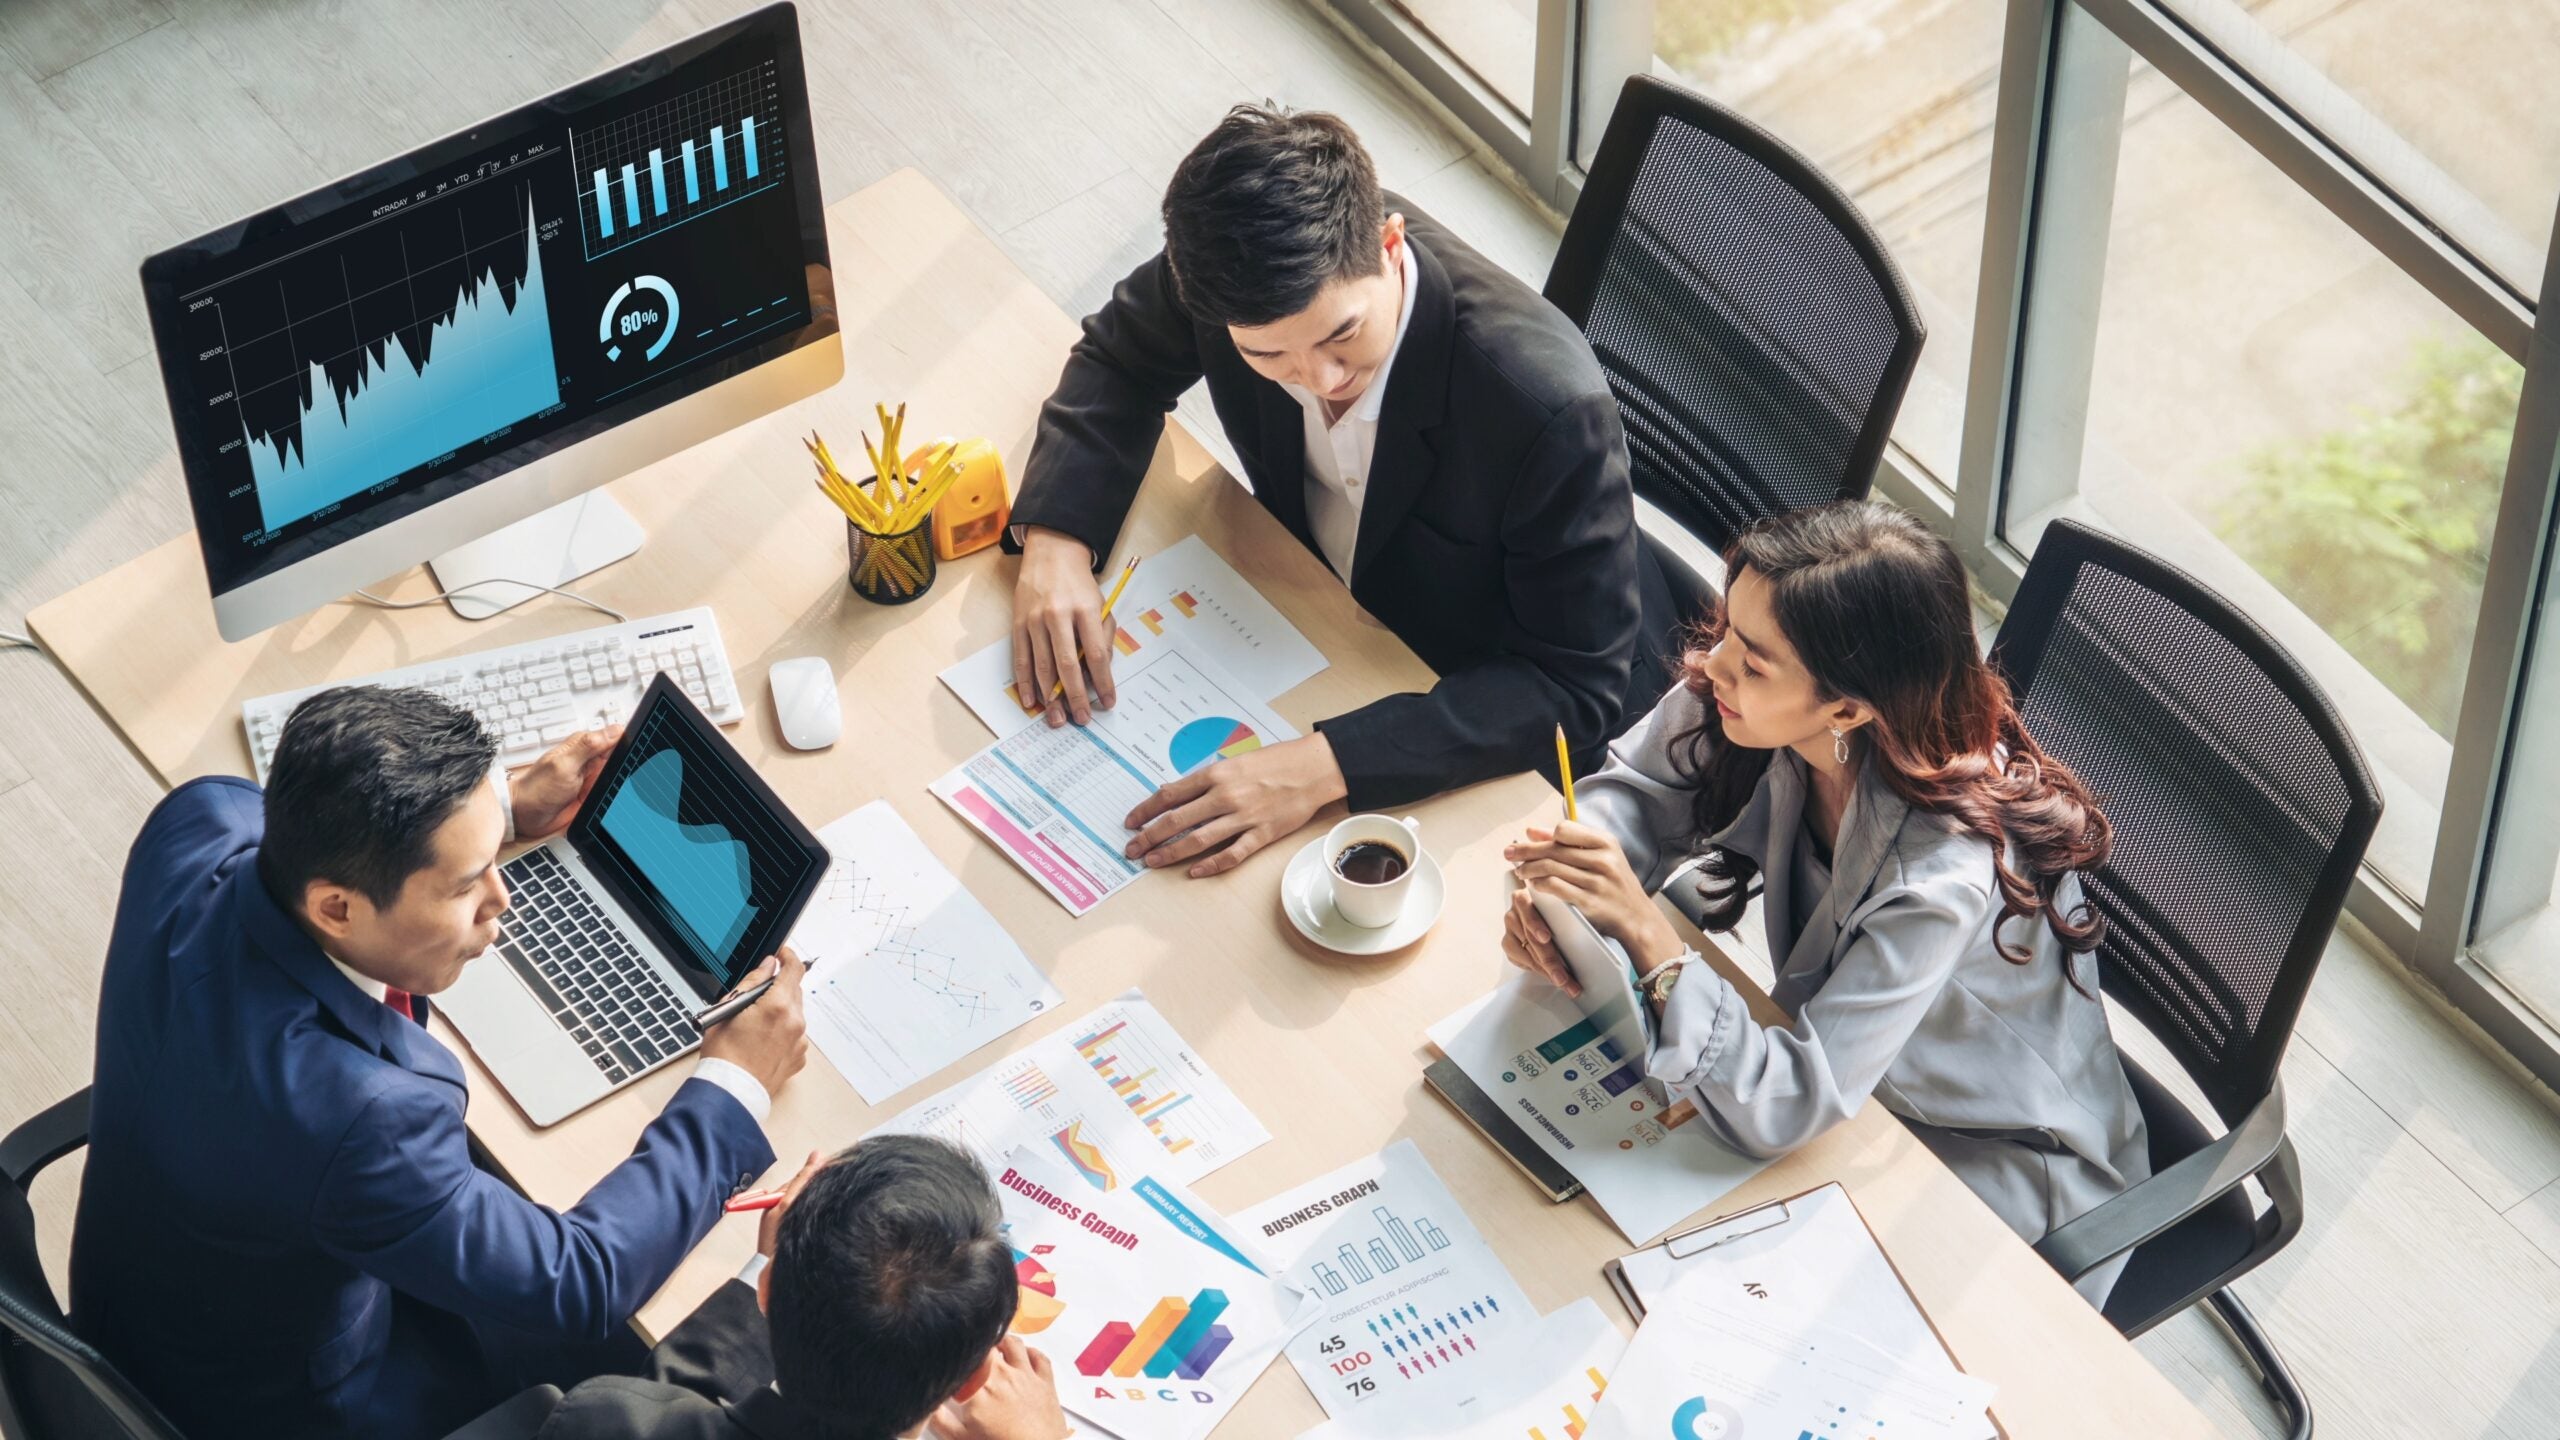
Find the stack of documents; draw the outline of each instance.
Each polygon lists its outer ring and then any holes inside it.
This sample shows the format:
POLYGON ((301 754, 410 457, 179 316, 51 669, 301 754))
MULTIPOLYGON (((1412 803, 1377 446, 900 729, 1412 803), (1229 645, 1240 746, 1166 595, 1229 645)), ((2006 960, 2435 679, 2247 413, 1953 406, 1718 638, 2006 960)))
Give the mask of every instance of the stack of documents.
POLYGON ((1988 1440, 1999 1433, 1987 1413, 1994 1387, 1958 1370, 1841 1188, 1833 1184, 1629 1257, 1616 1268, 1623 1295, 1643 1310, 1644 1322, 1614 1373, 1586 1438, 1737 1436, 1899 1437, 1903 1440, 1988 1440))

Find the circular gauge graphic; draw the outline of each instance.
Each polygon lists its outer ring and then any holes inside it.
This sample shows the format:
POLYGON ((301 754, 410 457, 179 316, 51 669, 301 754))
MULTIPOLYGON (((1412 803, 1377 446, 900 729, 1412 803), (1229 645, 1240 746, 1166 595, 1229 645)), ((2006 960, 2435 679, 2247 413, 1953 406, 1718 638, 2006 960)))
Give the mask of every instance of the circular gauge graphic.
POLYGON ((619 361, 627 353, 637 353, 642 361, 654 361, 667 347, 677 332, 679 301, 673 286, 663 278, 644 274, 618 287, 603 309, 599 337, 609 361, 619 361))

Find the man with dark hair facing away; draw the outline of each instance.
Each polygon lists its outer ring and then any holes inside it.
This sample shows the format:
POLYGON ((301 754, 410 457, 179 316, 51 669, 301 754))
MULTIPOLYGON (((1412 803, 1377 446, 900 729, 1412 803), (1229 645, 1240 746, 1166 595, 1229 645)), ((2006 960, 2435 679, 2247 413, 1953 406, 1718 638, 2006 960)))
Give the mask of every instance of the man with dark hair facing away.
POLYGON ((1057 1440, 1069 1433, 1046 1356, 1006 1333, 1019 1301, 1019 1283, 997 1196, 979 1164, 947 1141, 893 1134, 864 1141, 821 1164, 815 1159, 791 1184, 785 1204, 765 1215, 757 1257, 662 1342, 642 1378, 596 1378, 568 1392, 536 1440, 886 1440, 919 1434, 929 1418, 938 1440, 1057 1440))
POLYGON ((265 792, 244 779, 211 776, 178 787, 152 812, 131 849, 102 981, 90 1138, 71 1256, 71 1320, 194 1440, 344 1436, 405 1440, 439 1436, 527 1384, 636 1368, 646 1357, 626 1323, 721 1216, 723 1201, 774 1163, 761 1123, 772 1092, 805 1063, 798 963, 786 949, 750 977, 781 971, 770 995, 706 1038, 697 1065, 626 1159, 565 1213, 535 1204, 472 1163, 460 1062, 425 1030, 428 1001, 492 944, 509 899, 495 862, 503 844, 565 829, 619 737, 616 729, 572 737, 507 784, 488 735, 470 715, 423 691, 350 687, 310 697, 287 719, 265 792))
POLYGON ((1047 724, 1082 723, 1117 699, 1097 581, 1179 396, 1203 380, 1257 500, 1440 675, 1428 693, 1397 694, 1318 723, 1315 734, 1215 762, 1166 786, 1128 815, 1128 856, 1206 876, 1232 867, 1340 799, 1356 810, 1383 809, 1494 776, 1553 766, 1555 726, 1588 758, 1661 691, 1668 675, 1642 637, 1637 535, 1624 439, 1609 385, 1578 328, 1532 290, 1381 186, 1356 134, 1334 116, 1240 105, 1180 163, 1163 201, 1164 249, 1129 275, 1085 326, 1038 424, 1007 542, 1022 554, 1015 599, 1015 681, 1024 695, 1050 695, 1047 724))

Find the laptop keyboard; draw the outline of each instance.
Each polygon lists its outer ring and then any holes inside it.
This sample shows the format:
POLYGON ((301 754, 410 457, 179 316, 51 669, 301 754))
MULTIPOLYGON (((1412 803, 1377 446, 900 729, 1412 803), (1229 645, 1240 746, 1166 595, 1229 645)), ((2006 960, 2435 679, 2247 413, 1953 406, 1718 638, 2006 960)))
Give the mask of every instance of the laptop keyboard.
POLYGON ((595 905, 571 873, 547 850, 537 848, 504 867, 513 902, 494 948, 609 1081, 618 1083, 694 1046, 700 1037, 690 1018, 693 1008, 651 970, 616 922, 595 905))

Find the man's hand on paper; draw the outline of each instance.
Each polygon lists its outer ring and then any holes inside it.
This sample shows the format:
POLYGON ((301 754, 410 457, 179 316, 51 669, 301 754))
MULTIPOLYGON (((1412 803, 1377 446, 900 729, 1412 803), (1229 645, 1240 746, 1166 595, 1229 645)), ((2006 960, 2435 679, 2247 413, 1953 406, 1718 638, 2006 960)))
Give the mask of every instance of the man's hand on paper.
POLYGON ((1553 980, 1570 994, 1578 991, 1546 925, 1535 912, 1531 888, 1574 904, 1601 934, 1620 942, 1642 975, 1679 955, 1685 946, 1633 871, 1618 842, 1603 829, 1567 820, 1551 830, 1528 827, 1525 839, 1505 846, 1504 855, 1527 886, 1514 892, 1505 918, 1504 952, 1515 965, 1553 980))
POLYGON ((1101 609, 1101 594, 1092 571, 1094 553, 1082 542, 1057 530, 1027 525, 1015 594, 1013 656, 1016 688, 1024 700, 1045 699, 1044 722, 1054 729, 1070 721, 1081 726, 1090 722, 1094 708, 1111 709, 1117 701, 1111 671, 1112 647, 1101 609), (1063 695, 1052 696, 1063 684, 1063 695))
POLYGON ((1229 871, 1261 849, 1301 828, 1324 806, 1347 795, 1347 784, 1328 740, 1321 732, 1214 762, 1162 788, 1126 816, 1124 827, 1138 832, 1123 853, 1155 869, 1193 861, 1187 873, 1195 879, 1229 871))
POLYGON ((990 1357, 983 1382, 964 1398, 944 1403, 933 1418, 932 1431, 943 1440, 1062 1440, 1071 1433, 1057 1394, 1051 1363, 1043 1352, 1029 1347, 1018 1336, 1008 1334, 990 1357))

